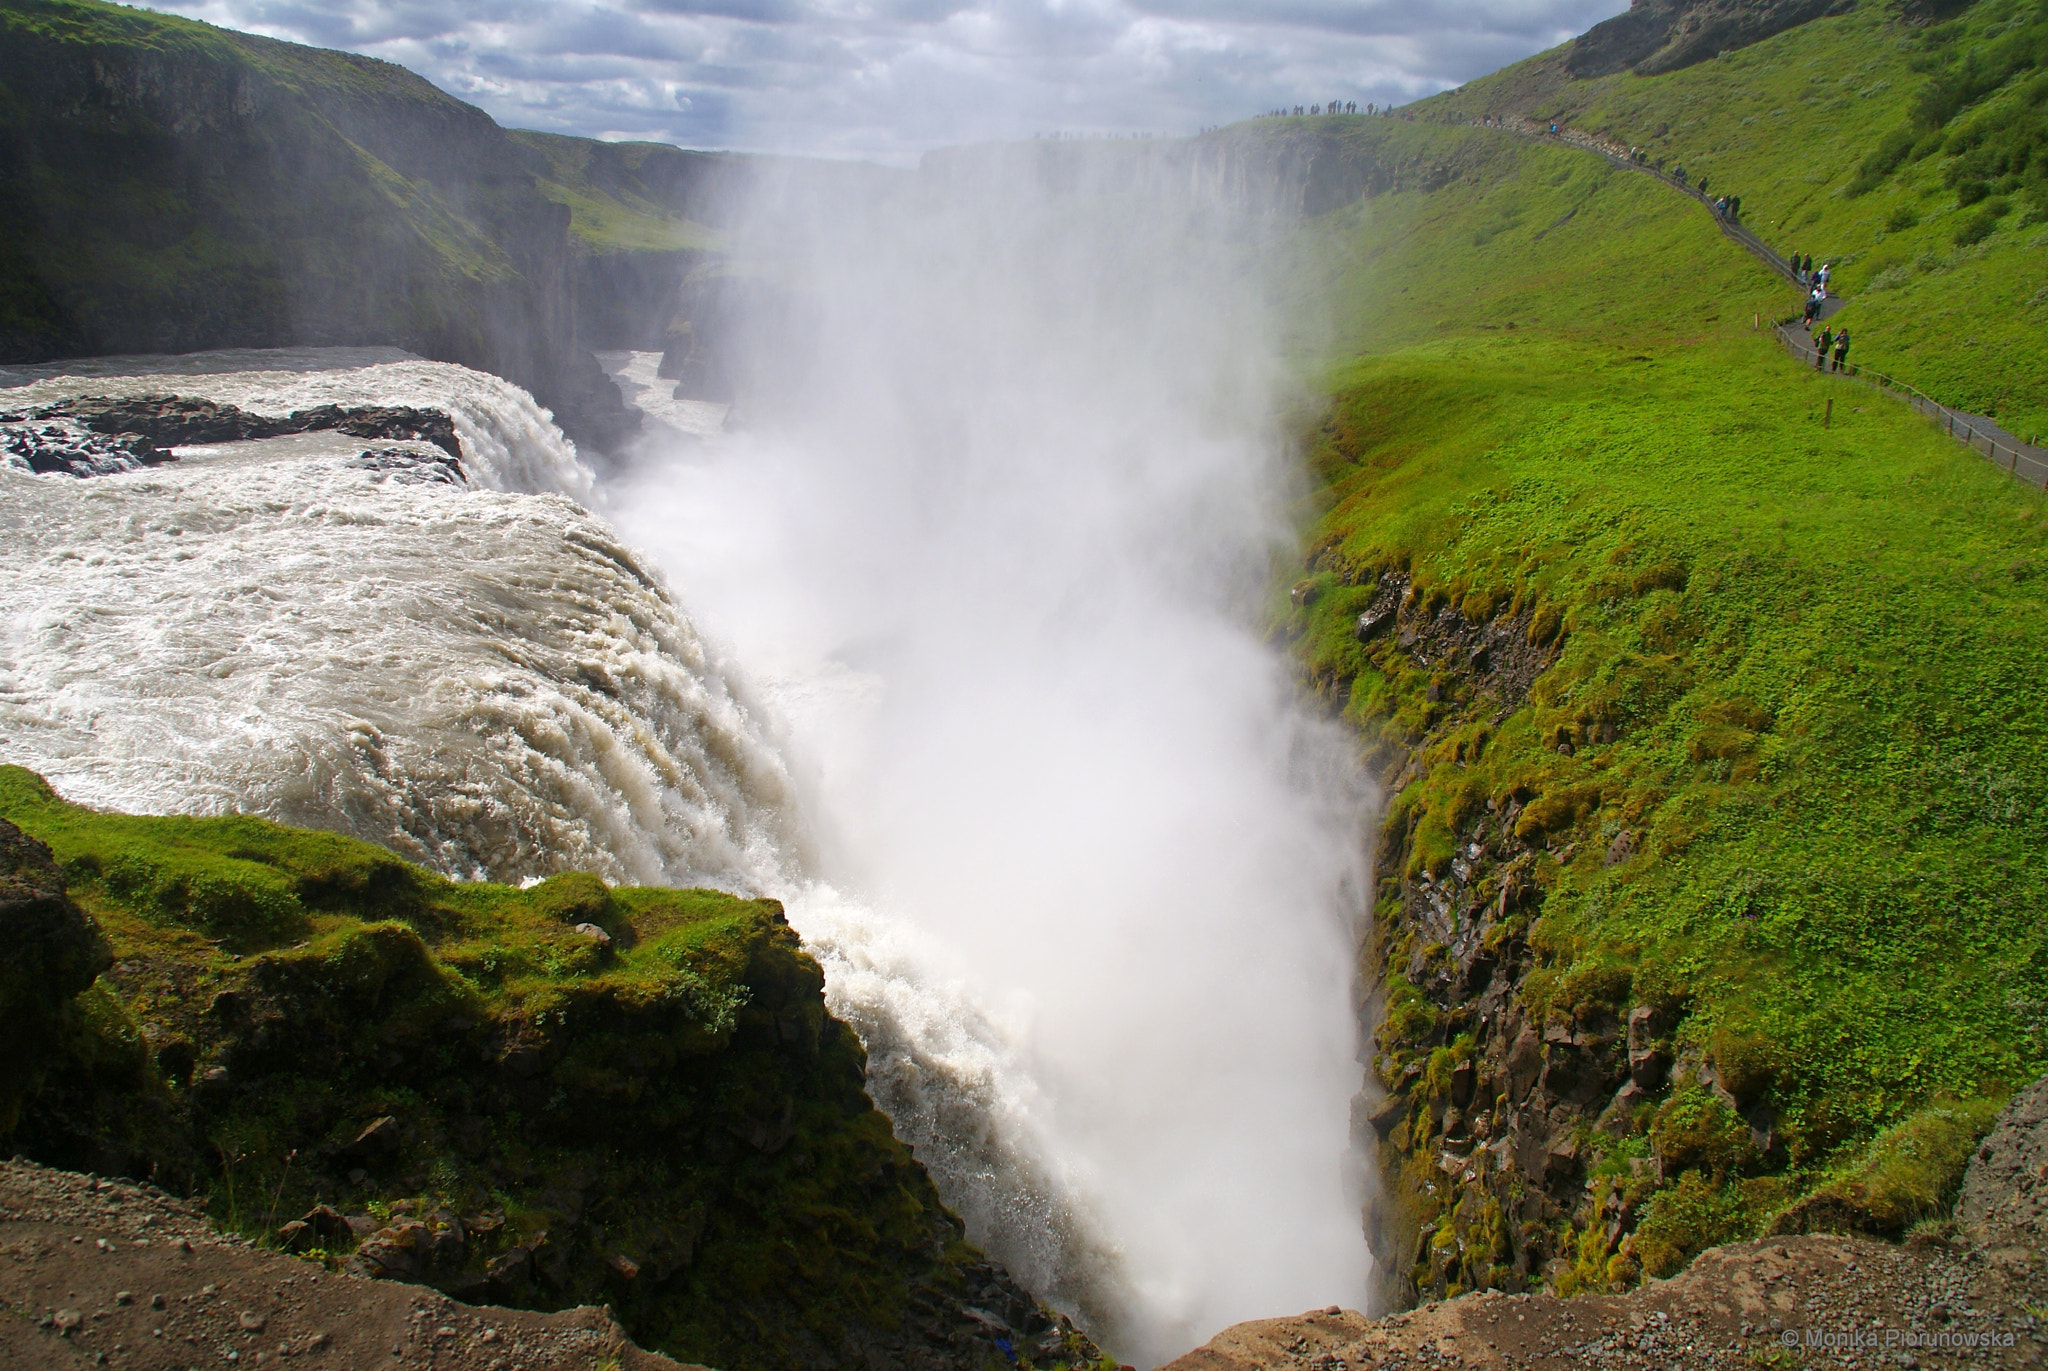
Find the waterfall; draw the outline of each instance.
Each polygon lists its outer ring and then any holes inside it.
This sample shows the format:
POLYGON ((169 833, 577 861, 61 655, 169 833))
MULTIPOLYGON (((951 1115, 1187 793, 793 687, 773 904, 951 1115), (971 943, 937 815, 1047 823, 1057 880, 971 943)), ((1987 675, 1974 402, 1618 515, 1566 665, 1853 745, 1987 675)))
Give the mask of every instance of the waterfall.
MULTIPOLYGON (((977 718, 938 709, 924 691, 978 688, 998 644, 1070 660, 1073 643, 995 621, 965 624, 956 644, 977 680, 904 669, 903 641, 795 656, 734 625, 733 580, 751 577, 788 613, 795 580, 832 575, 772 538, 738 556, 732 541, 761 533, 744 483, 815 476, 817 451, 706 432, 672 484, 599 483, 532 398, 499 379, 398 354, 310 350, 114 360, 0 372, 0 412, 84 396, 189 395, 272 416, 326 404, 438 408, 456 423, 464 481, 421 479, 334 430, 182 450, 166 465, 85 479, 0 468, 0 604, 0 759, 40 770, 70 799, 135 812, 246 812, 363 837, 453 876, 516 881, 576 868, 635 883, 711 886, 780 898, 826 972, 828 1001, 869 1046, 871 1090, 981 1245, 1129 1358, 1163 1359, 1236 1317, 1364 1296, 1363 1243, 1344 1176, 1345 1104, 1357 1077, 1348 1025, 1349 945, 1331 881, 1355 881, 1355 814, 1294 773, 1332 755, 1327 734, 1287 713, 1285 677, 1251 637, 1177 610, 1153 646, 1210 675, 1167 691, 1111 690, 1091 742, 1069 687, 1027 670, 989 698, 1019 721, 1049 704, 1063 733, 1044 760, 1067 770, 1023 778, 999 747, 953 817, 988 817, 973 790, 1026 782, 994 848, 946 828, 947 746, 971 742, 977 718), (819 714, 894 719, 925 708, 931 735, 875 798, 932 830, 913 846, 849 823, 819 714), (1210 794, 1191 809, 1136 773, 1218 728, 1197 766, 1163 778, 1210 794), (976 931, 1006 925, 1035 977, 1007 986, 976 931), (1058 893, 1099 857, 1103 889, 1058 893), (697 599, 718 606, 720 632, 698 632, 697 599), (931 885, 904 886, 903 861, 931 866, 931 885), (904 782, 932 792, 904 809, 904 782), (1036 844, 1040 871, 1015 865, 1036 844)), ((1208 519, 1260 475, 1224 461, 1177 502, 1208 519)), ((1114 664, 1121 614, 1097 621, 1086 670, 1114 664)), ((909 605, 956 616, 961 585, 909 605)), ((911 635, 912 656, 946 644, 911 635)))

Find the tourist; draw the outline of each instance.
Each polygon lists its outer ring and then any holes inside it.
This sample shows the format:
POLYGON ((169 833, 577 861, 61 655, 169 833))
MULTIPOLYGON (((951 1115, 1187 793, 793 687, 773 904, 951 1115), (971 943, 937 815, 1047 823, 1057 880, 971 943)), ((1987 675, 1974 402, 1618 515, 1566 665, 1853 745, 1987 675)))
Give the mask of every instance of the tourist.
POLYGON ((1815 340, 1816 350, 1815 369, 1824 369, 1833 340, 1833 334, 1831 329, 1825 326, 1815 340))
POLYGON ((1839 372, 1845 370, 1845 364, 1846 356, 1850 346, 1850 338, 1849 331, 1845 325, 1836 336, 1833 358, 1833 370, 1839 372))

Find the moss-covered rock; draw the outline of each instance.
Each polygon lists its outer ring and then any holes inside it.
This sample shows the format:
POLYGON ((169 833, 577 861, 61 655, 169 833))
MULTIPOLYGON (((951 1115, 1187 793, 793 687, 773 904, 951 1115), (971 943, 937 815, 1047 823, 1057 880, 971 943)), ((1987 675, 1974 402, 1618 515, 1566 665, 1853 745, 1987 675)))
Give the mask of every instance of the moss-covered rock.
POLYGON ((69 805, 31 772, 0 767, 0 814, 48 847, 6 839, 43 909, 66 908, 79 929, 104 928, 112 963, 74 935, 53 987, 77 993, 43 1088, 24 1108, 8 1143, 47 1164, 133 1176, 206 1196, 223 1225, 373 1274, 425 1281, 465 1297, 540 1307, 609 1302, 638 1340, 689 1359, 735 1368, 860 1364, 976 1366, 1008 1362, 999 1341, 1052 1336, 1077 1358, 1096 1355, 982 1260, 863 1090, 864 1051, 852 1031, 825 1012, 821 974, 774 903, 701 890, 612 889, 589 875, 565 875, 527 889, 448 881, 364 843, 247 818, 126 817, 69 805))

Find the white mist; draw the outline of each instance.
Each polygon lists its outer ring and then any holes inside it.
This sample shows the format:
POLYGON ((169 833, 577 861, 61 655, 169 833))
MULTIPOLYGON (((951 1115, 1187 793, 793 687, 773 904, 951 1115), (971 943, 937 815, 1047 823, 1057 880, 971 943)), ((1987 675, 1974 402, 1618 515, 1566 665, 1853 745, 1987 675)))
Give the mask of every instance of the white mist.
POLYGON ((1366 1301, 1370 1274, 1347 1110, 1360 1081, 1353 956, 1366 890, 1367 791, 1338 732, 1299 714, 1284 665, 1256 632, 1257 607, 1276 555, 1291 546, 1278 369, 1252 234, 1175 197, 1132 192, 1135 150, 1038 148, 964 159, 893 186, 762 193, 739 240, 761 245, 760 275, 795 302, 749 331, 738 433, 646 451, 599 496, 626 536, 662 561, 681 606, 760 687, 779 717, 832 884, 792 900, 791 916, 812 940, 861 954, 826 959, 842 997, 851 978, 932 983, 917 1005, 870 1013, 864 1032, 916 1039, 881 1095, 983 1245, 1041 1293, 1079 1310, 1114 1352, 1145 1364, 1173 1357, 1235 1320, 1366 1301), (981 1061, 973 1100, 933 1103, 934 1079, 968 1056, 981 1061))

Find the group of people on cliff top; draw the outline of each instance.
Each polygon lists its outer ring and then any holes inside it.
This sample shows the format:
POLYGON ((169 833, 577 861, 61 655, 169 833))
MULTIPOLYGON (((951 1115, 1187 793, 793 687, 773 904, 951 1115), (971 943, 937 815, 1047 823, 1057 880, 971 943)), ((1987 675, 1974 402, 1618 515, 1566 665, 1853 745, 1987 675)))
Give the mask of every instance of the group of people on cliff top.
POLYGON ((1307 106, 1296 105, 1289 109, 1285 107, 1268 111, 1263 117, 1284 117, 1310 115, 1364 114, 1384 116, 1392 116, 1392 106, 1381 107, 1374 103, 1367 103, 1362 110, 1356 101, 1332 101, 1327 104, 1315 104, 1307 106))

